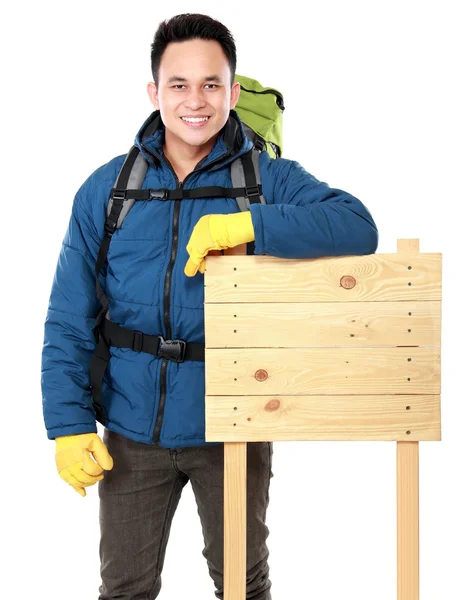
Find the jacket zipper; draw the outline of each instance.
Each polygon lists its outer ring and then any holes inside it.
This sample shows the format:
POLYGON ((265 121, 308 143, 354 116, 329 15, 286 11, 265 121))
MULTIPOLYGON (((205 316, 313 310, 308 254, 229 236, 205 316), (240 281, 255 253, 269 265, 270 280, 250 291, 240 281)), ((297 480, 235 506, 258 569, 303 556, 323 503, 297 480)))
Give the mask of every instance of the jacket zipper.
MULTIPOLYGON (((166 333, 166 339, 171 339, 170 306, 170 295, 172 274, 177 252, 178 244, 179 218, 182 200, 175 200, 174 212, 172 226, 172 240, 171 255, 164 282, 164 321, 166 333)), ((159 441, 163 420, 166 398, 166 389, 167 387, 166 376, 169 359, 162 358, 160 374, 160 400, 152 438, 154 444, 159 441)), ((224 155, 216 159, 189 173, 181 183, 168 160, 163 161, 171 169, 176 181, 177 189, 182 188, 189 176, 202 169, 226 158, 224 155)))
MULTIPOLYGON (((175 200, 174 213, 172 225, 172 241, 170 261, 166 273, 164 283, 164 321, 166 333, 166 339, 171 339, 170 306, 170 299, 171 281, 173 269, 176 257, 178 242, 178 235, 179 215, 181 207, 181 200, 175 200)), ((153 434, 153 443, 157 443, 160 438, 160 433, 162 424, 166 399, 166 383, 167 375, 168 359, 162 358, 160 374, 160 399, 156 421, 153 434)), ((185 180, 180 182, 170 163, 164 160, 172 172, 176 180, 177 189, 182 188, 185 180)))

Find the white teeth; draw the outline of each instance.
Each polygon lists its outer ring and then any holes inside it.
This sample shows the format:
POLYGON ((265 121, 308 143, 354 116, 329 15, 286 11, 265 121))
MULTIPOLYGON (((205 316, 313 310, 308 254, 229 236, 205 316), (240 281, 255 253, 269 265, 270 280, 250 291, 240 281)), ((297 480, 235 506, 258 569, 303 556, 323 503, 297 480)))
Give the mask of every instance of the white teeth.
POLYGON ((201 118, 186 118, 182 117, 182 120, 195 123, 202 122, 208 120, 209 117, 201 118))

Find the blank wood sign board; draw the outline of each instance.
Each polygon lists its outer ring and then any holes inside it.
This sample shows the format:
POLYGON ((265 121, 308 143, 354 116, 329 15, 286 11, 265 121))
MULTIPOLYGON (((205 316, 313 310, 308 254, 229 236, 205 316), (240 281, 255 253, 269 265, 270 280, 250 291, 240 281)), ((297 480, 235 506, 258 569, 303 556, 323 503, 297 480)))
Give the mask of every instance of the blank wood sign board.
POLYGON ((419 600, 419 441, 441 441, 440 380, 442 255, 438 253, 419 253, 419 239, 398 239, 397 253, 296 259, 285 259, 268 256, 244 256, 244 247, 206 257, 205 286, 205 376, 206 442, 225 442, 224 517, 224 600, 244 600, 246 569, 246 490, 247 442, 264 441, 370 440, 396 442, 397 482, 397 600, 419 600))
POLYGON ((294 260, 264 256, 208 256, 206 260, 205 296, 206 441, 358 440, 440 440, 441 253, 398 252, 394 254, 379 254, 294 260))

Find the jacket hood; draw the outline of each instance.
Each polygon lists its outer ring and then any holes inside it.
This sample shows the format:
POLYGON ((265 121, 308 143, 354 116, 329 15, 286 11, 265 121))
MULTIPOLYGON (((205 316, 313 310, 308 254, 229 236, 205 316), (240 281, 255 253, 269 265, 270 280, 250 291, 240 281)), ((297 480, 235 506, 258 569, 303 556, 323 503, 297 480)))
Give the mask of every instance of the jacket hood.
MULTIPOLYGON (((230 116, 218 134, 215 143, 208 156, 203 158, 197 166, 204 162, 209 163, 219 161, 212 170, 221 168, 247 152, 255 145, 247 136, 240 118, 238 114, 234 109, 230 109, 230 116)), ((165 126, 160 115, 160 111, 156 109, 148 118, 141 127, 136 136, 134 143, 148 161, 158 167, 162 161, 165 136, 165 126)))

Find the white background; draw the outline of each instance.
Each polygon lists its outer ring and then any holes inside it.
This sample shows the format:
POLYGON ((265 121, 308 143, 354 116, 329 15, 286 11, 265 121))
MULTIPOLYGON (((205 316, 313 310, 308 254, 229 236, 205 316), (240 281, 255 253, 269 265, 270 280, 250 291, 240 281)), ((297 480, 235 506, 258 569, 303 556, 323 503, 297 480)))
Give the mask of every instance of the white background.
MULTIPOLYGON (((111 1, 43 2, 14 3, 1 16, 2 104, 1 116, 2 188, 1 231, 2 289, 2 401, 1 538, 4 572, 0 586, 1 597, 83 600, 99 597, 99 537, 97 485, 83 499, 60 479, 54 467, 54 442, 47 440, 42 417, 40 371, 43 328, 52 279, 75 192, 92 171, 115 156, 128 152, 138 129, 152 110, 145 88, 150 78, 150 43, 160 21, 182 12, 203 12, 222 21, 236 36, 238 59, 237 72, 280 90, 284 96, 284 157, 298 161, 315 177, 355 195, 368 207, 379 229, 378 253, 396 253, 397 238, 420 238, 420 251, 443 253, 442 374, 442 442, 420 443, 420 575, 422 600, 465 599, 466 533, 464 471, 465 447, 464 325, 465 107, 465 25, 460 2, 401 1, 336 1, 261 3, 111 1)), ((275 442, 268 522, 273 600, 394 600, 396 596, 396 444, 391 442, 275 442)), ((168 544, 160 599, 214 599, 214 587, 202 555, 202 532, 190 485, 184 490, 168 544)))

